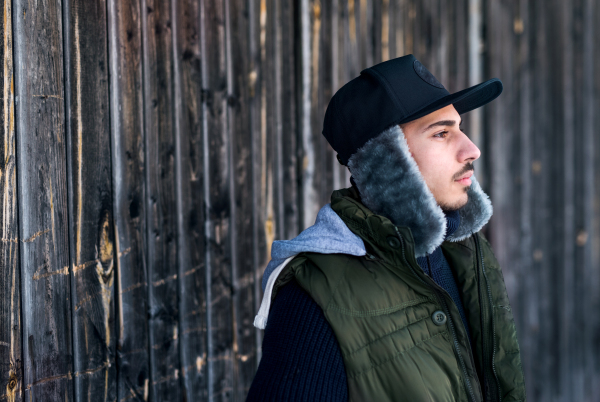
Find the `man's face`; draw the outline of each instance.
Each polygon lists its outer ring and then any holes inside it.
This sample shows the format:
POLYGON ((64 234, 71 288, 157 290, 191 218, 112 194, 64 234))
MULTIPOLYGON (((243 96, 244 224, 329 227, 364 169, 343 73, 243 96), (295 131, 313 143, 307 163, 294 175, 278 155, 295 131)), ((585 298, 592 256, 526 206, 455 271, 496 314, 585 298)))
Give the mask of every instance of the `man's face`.
POLYGON ((446 211, 459 209, 468 202, 467 188, 472 184, 470 178, 473 173, 472 162, 480 157, 480 151, 459 127, 461 120, 460 116, 452 104, 418 119, 401 125, 411 153, 417 164, 431 192, 442 209, 446 211))

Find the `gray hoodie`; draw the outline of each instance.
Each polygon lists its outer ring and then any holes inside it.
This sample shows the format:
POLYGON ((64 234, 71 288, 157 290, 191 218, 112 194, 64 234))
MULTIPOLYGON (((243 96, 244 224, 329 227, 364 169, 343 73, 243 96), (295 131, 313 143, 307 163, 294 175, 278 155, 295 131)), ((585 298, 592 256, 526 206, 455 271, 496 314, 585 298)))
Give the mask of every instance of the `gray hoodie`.
POLYGON ((282 269, 298 254, 302 252, 312 252, 324 254, 331 254, 338 253, 356 256, 364 256, 366 252, 363 240, 352 232, 332 208, 329 203, 320 209, 314 225, 306 229, 293 239, 273 242, 271 253, 272 258, 265 270, 262 281, 262 287, 264 291, 264 297, 258 314, 255 319, 254 325, 261 330, 265 328, 270 307, 273 286, 282 269))

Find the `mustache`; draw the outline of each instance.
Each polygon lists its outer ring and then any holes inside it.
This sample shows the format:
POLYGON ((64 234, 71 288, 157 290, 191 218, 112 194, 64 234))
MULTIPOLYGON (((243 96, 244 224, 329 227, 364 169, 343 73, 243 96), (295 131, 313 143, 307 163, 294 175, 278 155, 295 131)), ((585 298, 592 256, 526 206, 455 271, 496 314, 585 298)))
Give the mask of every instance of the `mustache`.
POLYGON ((474 171, 474 167, 472 163, 470 162, 469 162, 465 164, 465 165, 461 170, 453 175, 453 180, 456 180, 460 178, 461 176, 470 171, 474 171))

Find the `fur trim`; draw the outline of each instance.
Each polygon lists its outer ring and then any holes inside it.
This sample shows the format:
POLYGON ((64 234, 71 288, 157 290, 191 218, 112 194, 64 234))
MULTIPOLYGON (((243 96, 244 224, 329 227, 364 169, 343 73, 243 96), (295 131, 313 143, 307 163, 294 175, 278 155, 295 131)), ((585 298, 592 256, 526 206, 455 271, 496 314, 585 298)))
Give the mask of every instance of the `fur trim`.
POLYGON ((459 210, 460 220, 460 226, 447 240, 454 242, 463 240, 480 230, 489 220, 493 213, 493 209, 490 198, 481 188, 474 175, 471 178, 472 183, 468 190, 469 199, 466 205, 459 210))
POLYGON ((388 218, 397 226, 410 226, 415 244, 415 253, 417 257, 433 252, 444 240, 446 228, 446 221, 445 216, 426 184, 422 175, 414 159, 410 153, 407 142, 401 129, 398 125, 394 125, 369 141, 350 158, 348 164, 364 205, 373 211, 388 218))
MULTIPOLYGON (((430 254, 444 241, 446 230, 446 220, 445 215, 429 189, 410 152, 404 135, 399 125, 393 125, 369 141, 350 157, 348 164, 364 205, 376 213, 387 217, 397 226, 408 226, 411 230, 415 245, 415 256, 420 257, 430 254)), ((493 213, 489 197, 483 192, 473 175, 471 185, 468 191, 469 201, 460 211, 461 222, 459 227, 448 240, 459 241, 480 230, 487 222, 493 213)))

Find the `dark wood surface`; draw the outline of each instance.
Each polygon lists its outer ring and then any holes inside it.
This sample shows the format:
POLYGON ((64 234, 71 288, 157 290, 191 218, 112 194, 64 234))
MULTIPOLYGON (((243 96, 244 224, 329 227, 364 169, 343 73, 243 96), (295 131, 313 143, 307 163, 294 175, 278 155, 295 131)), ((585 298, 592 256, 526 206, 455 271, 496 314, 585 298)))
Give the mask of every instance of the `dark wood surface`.
POLYGON ((504 94, 483 109, 463 115, 463 128, 483 151, 475 171, 494 204, 494 216, 485 229, 503 269, 520 340, 529 401, 597 401, 600 395, 600 225, 600 185, 599 138, 600 50, 595 42, 600 7, 591 0, 560 1, 430 0, 297 0, 289 3, 272 0, 140 0, 135 2, 66 0, 37 3, 5 0, 1 27, 3 67, 0 184, 3 193, 0 226, 0 401, 40 400, 243 401, 261 357, 262 332, 251 325, 262 298, 261 280, 274 240, 291 238, 310 225, 335 188, 346 187, 350 176, 320 133, 327 104, 336 90, 374 63, 412 53, 452 92, 496 76, 504 82, 504 94))
POLYGON ((60 1, 51 1, 43 8, 32 7, 27 1, 14 1, 13 8, 16 122, 17 134, 17 188, 19 200, 19 227, 23 334, 24 400, 46 400, 73 399, 73 367, 71 323, 69 250, 67 190, 66 135, 65 129, 62 8, 60 1))
POLYGON ((110 134, 106 15, 106 3, 101 0, 95 1, 65 0, 63 4, 65 64, 65 91, 69 209, 69 242, 71 266, 71 303, 73 322, 74 399, 111 401, 116 399, 116 347, 114 290, 115 276, 115 255, 111 179, 110 134))
POLYGON ((148 285, 149 294, 148 315, 150 353, 150 398, 157 401, 181 400, 180 385, 179 325, 177 247, 177 214, 175 184, 175 148, 173 100, 173 64, 172 9, 170 1, 143 0, 141 8, 142 15, 144 94, 146 189, 146 222, 148 285))
POLYGON ((147 264, 145 258, 146 199, 145 195, 144 112, 142 61, 141 3, 109 0, 107 6, 109 75, 110 79, 110 107, 112 172, 116 267, 117 271, 115 287, 117 314, 117 400, 130 399, 147 400, 149 393, 150 371, 148 329, 148 285, 147 264))
POLYGON ((178 264, 179 288, 179 315, 180 357, 183 392, 187 401, 206 401, 208 396, 207 330, 207 291, 206 238, 205 177, 205 163, 204 120, 202 100, 203 96, 201 60, 201 42, 200 5, 197 1, 187 0, 172 3, 174 8, 173 15, 174 60, 175 148, 176 177, 178 264))
POLYGON ((244 400, 248 392, 258 365, 256 337, 253 325, 255 313, 255 271, 252 257, 253 251, 253 207, 250 196, 253 188, 253 172, 254 168, 250 151, 252 147, 252 137, 248 132, 250 121, 250 107, 246 101, 249 97, 248 77, 250 73, 250 64, 248 54, 248 40, 249 20, 245 1, 238 0, 225 3, 226 37, 229 44, 227 55, 228 62, 227 117, 230 153, 229 158, 230 186, 231 230, 232 306, 233 310, 233 385, 232 400, 244 400))
POLYGON ((231 147, 228 124, 228 94, 229 82, 227 52, 228 45, 226 33, 230 21, 226 20, 225 6, 222 1, 210 0, 200 4, 201 11, 202 75, 202 101, 204 148, 204 165, 202 171, 205 187, 204 200, 206 211, 204 224, 206 228, 207 290, 206 296, 207 306, 207 328, 208 399, 216 401, 230 401, 233 393, 234 347, 234 334, 232 296, 233 288, 231 265, 234 227, 231 216, 232 179, 231 162, 231 147))
POLYGON ((16 149, 13 54, 13 34, 11 14, 12 1, 6 0, 2 4, 3 21, 0 25, 0 37, 2 41, 0 51, 3 62, 0 84, 1 101, 0 116, 0 128, 1 132, 0 153, 3 157, 0 167, 0 195, 2 200, 0 218, 0 382, 2 386, 0 392, 0 400, 23 401, 22 327, 21 316, 21 292, 19 262, 19 250, 18 205, 16 183, 17 168, 16 159, 16 149))

